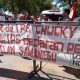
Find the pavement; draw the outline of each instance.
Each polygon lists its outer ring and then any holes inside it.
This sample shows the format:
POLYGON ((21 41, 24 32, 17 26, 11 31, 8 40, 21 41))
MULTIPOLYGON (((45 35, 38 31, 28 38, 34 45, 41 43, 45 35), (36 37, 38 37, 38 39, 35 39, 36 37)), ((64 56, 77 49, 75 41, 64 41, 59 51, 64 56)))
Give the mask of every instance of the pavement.
MULTIPOLYGON (((0 56, 0 58, 2 62, 0 62, 0 80, 80 80, 80 70, 67 67, 64 66, 51 63, 43 62, 43 64, 42 73, 40 70, 39 73, 30 79, 28 79, 29 72, 30 73, 33 69, 33 61, 27 58, 28 59, 24 59, 20 57, 11 55, 3 55, 5 56, 0 56)), ((37 64, 39 64, 39 61, 37 61, 37 64)))

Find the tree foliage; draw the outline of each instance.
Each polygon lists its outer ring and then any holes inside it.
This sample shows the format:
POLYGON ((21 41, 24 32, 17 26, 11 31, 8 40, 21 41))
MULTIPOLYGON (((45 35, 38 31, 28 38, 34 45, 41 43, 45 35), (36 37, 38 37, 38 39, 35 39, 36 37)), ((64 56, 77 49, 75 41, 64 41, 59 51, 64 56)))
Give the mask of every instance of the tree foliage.
POLYGON ((51 0, 0 0, 0 4, 6 7, 7 9, 11 10, 15 11, 13 10, 20 12, 21 10, 25 10, 29 12, 31 14, 39 13, 44 10, 47 9, 51 9, 52 5, 51 4, 51 0))

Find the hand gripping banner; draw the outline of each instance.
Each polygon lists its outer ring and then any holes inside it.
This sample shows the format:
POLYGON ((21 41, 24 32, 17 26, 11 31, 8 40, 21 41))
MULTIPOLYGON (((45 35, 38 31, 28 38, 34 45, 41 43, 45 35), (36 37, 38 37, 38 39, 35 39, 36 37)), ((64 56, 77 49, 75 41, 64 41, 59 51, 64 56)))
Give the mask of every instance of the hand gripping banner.
POLYGON ((79 70, 80 66, 80 23, 78 22, 38 22, 34 23, 22 22, 15 22, 17 23, 12 22, 8 23, 3 22, 1 23, 0 24, 0 54, 15 55, 17 55, 23 57, 28 57, 32 59, 43 61, 46 61, 59 64, 66 66, 72 67, 74 68, 78 68, 79 70))

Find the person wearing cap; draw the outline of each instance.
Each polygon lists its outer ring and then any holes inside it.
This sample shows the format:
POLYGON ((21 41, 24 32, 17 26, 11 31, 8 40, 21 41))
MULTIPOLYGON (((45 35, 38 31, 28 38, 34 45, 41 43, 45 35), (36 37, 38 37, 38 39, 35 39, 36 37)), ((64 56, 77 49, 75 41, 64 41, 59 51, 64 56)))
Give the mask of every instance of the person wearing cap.
POLYGON ((70 21, 69 15, 70 13, 70 9, 64 9, 62 17, 59 18, 59 21, 70 21))

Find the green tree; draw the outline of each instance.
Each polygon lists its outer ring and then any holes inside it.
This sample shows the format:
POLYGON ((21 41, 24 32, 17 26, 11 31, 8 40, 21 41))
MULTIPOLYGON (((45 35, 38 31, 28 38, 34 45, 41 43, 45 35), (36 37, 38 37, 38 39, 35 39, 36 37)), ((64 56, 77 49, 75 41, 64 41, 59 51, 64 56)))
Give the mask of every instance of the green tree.
POLYGON ((19 11, 20 11, 24 9, 28 11, 28 12, 32 14, 39 13, 44 10, 47 9, 51 9, 52 5, 51 4, 51 0, 24 0, 24 2, 21 0, 17 0, 16 5, 18 7, 19 11))
POLYGON ((0 0, 1 5, 5 6, 7 9, 11 10, 15 10, 19 12, 22 10, 26 10, 27 11, 31 14, 39 13, 44 10, 49 9, 51 9, 52 5, 51 4, 51 0, 0 0))

